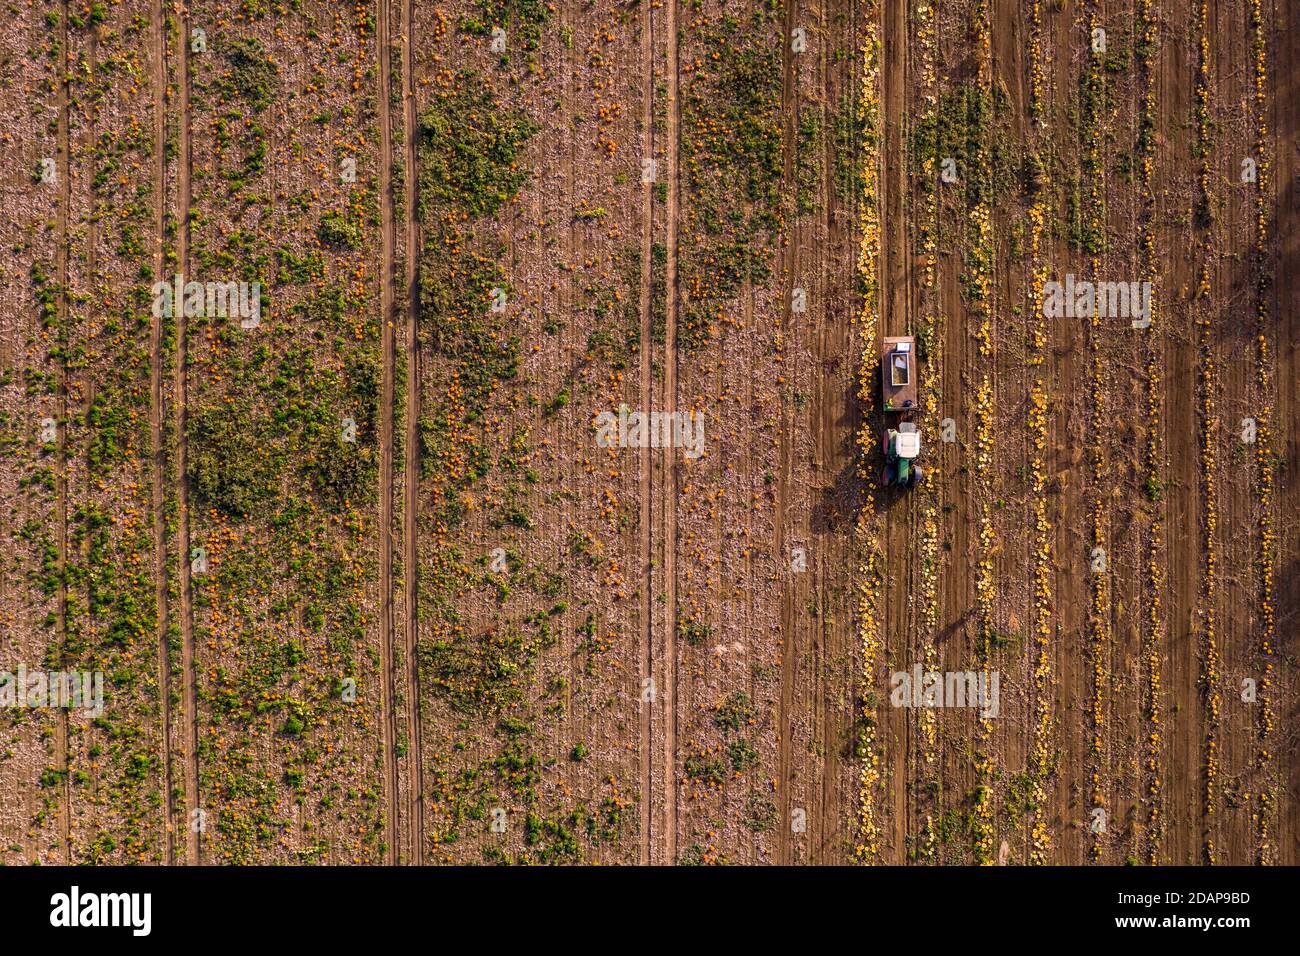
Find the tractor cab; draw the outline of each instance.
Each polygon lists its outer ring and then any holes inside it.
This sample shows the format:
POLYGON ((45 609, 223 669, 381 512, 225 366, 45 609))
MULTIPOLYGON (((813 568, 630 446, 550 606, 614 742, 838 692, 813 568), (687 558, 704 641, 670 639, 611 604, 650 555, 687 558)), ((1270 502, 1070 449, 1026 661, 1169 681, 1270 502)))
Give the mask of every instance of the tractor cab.
POLYGON ((909 422, 899 424, 899 429, 893 432, 894 436, 894 449, 897 456, 902 459, 914 459, 919 455, 921 447, 921 436, 915 425, 909 422))

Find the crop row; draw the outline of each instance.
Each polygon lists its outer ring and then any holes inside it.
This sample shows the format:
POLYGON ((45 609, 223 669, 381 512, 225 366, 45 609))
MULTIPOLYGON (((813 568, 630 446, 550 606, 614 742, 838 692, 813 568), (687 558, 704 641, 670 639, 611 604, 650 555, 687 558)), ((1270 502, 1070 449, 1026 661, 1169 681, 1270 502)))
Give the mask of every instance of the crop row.
MULTIPOLYGON (((1110 594, 1106 559, 1108 510, 1102 490, 1106 468, 1103 436, 1107 427, 1105 404, 1108 384, 1105 365, 1098 349, 1100 318, 1095 312, 1089 319, 1089 421, 1087 452, 1093 495, 1089 510, 1090 592, 1087 619, 1088 648, 1090 737, 1086 769, 1090 812, 1107 811, 1107 795, 1104 777, 1106 734, 1106 690, 1109 679, 1108 657, 1110 646, 1110 594)), ((1104 165, 1101 147, 1105 105, 1105 52, 1094 43, 1089 53, 1081 84, 1082 100, 1079 132, 1084 145, 1081 160, 1085 186, 1083 246, 1091 255, 1091 274, 1100 274, 1101 256, 1105 247, 1104 165)), ((1106 827, 1090 826, 1089 859, 1100 860, 1106 827)), ((1095 9, 1088 13, 1087 36, 1099 28, 1095 9)))
MULTIPOLYGON (((1201 420, 1201 483, 1203 522, 1204 573, 1202 583, 1202 649, 1200 683, 1205 715, 1205 737, 1202 758, 1203 779, 1202 818, 1205 829, 1203 851, 1206 864, 1214 864, 1218 858, 1214 837, 1218 800, 1219 742, 1221 696, 1220 687, 1220 657, 1217 611, 1219 576, 1217 561, 1218 499, 1218 466, 1217 455, 1218 423, 1216 399, 1218 380, 1213 350, 1214 324, 1208 307, 1212 290, 1211 261, 1215 251, 1211 231, 1207 227, 1193 302, 1197 303, 1197 319, 1201 357, 1198 377, 1201 420)), ((1210 64, 1212 55, 1209 35, 1208 2, 1200 0, 1195 25, 1199 53, 1195 81, 1196 148, 1200 159, 1198 209, 1201 225, 1209 227, 1212 208, 1210 157, 1213 146, 1213 126, 1210 114, 1210 64)))
POLYGON ((1055 770, 1055 720, 1052 704, 1055 683, 1054 670, 1053 529, 1048 512, 1047 492, 1049 479, 1045 459, 1049 434, 1049 385, 1044 365, 1051 334, 1041 306, 1049 273, 1046 259, 1051 178, 1042 154, 1045 149, 1043 103, 1047 71, 1047 52, 1044 47, 1041 2, 1033 0, 1028 5, 1028 52, 1031 167, 1036 174, 1027 215, 1029 225, 1027 310, 1030 317, 1028 362, 1033 368, 1028 407, 1029 473, 1032 521, 1030 550, 1032 633, 1030 669, 1033 688, 1030 749, 1027 762, 1030 812, 1029 858, 1032 865, 1049 864, 1055 837, 1047 820, 1050 779, 1055 770))
MULTIPOLYGON (((995 637, 994 610, 996 598, 994 567, 997 539, 992 516, 990 473, 994 458, 994 411, 996 399, 990 369, 994 363, 993 335, 994 251, 992 219, 993 201, 992 192, 991 109, 993 90, 990 5, 986 0, 977 6, 974 21, 974 42, 977 67, 974 122, 976 127, 975 150, 967 164, 984 175, 970 176, 968 192, 969 213, 967 262, 969 310, 975 314, 979 364, 983 370, 975 395, 975 479, 978 536, 976 550, 976 613, 977 617, 976 662, 980 670, 987 670, 995 637)), ((992 761, 988 748, 993 726, 986 717, 978 720, 974 750, 975 787, 972 826, 975 862, 984 866, 995 862, 993 850, 992 761)))
POLYGON ((1256 771, 1261 775, 1257 821, 1257 864, 1266 865, 1274 861, 1272 826, 1276 810, 1271 739, 1275 728, 1274 679, 1274 642, 1276 634, 1275 579, 1275 555, 1278 542, 1273 520, 1276 460, 1272 432, 1274 375, 1269 347, 1268 260, 1271 166, 1268 158, 1267 91, 1267 41, 1261 0, 1251 0, 1250 9, 1253 99, 1257 169, 1255 192, 1255 249, 1257 330, 1256 387, 1262 403, 1258 417, 1255 458, 1256 497, 1260 509, 1257 564, 1260 623, 1258 654, 1263 666, 1258 685, 1258 701, 1256 771))
MULTIPOLYGON (((1042 364, 1050 337, 1046 319, 1040 306, 1048 276, 1046 256, 1049 178, 1043 172, 1028 210, 1029 232, 1028 262, 1030 270, 1027 308, 1032 320, 1030 329, 1031 363, 1035 369, 1029 396, 1028 420, 1032 522, 1031 553, 1033 639, 1031 667, 1033 691, 1031 738, 1028 766, 1032 812, 1030 819, 1030 863, 1040 866, 1049 862, 1054 838, 1047 820, 1048 786, 1054 763, 1054 721, 1052 701, 1054 683, 1053 652, 1052 528, 1047 507, 1047 470, 1044 458, 1048 439, 1048 387, 1042 364)), ((1030 113, 1036 120, 1041 117, 1044 70, 1041 11, 1038 0, 1030 5, 1029 31, 1030 113)), ((1030 135, 1034 151, 1043 148, 1036 124, 1030 135)), ((1035 151, 1034 167, 1042 170, 1044 165, 1035 151)))
MULTIPOLYGON (((859 559, 856 587, 856 614, 859 650, 861 655, 862 709, 859 716, 856 754, 861 763, 859 771, 854 858, 860 862, 871 862, 878 856, 880 832, 875 802, 881 776, 875 712, 877 696, 873 688, 877 685, 882 646, 879 624, 881 584, 879 532, 872 478, 867 462, 877 447, 869 422, 864 420, 857 437, 859 460, 858 475, 866 487, 853 534, 859 559)), ((879 204, 881 120, 880 97, 880 9, 874 0, 868 0, 861 11, 864 27, 857 110, 862 136, 862 154, 857 273, 862 302, 857 319, 860 354, 857 397, 868 407, 873 407, 878 361, 876 346, 879 330, 879 291, 880 227, 879 204)))
MULTIPOLYGON (((1146 466, 1145 493, 1153 508, 1146 558, 1146 581, 1147 619, 1142 642, 1142 655, 1145 672, 1143 711, 1147 724, 1143 745, 1145 782, 1144 799, 1147 804, 1145 831, 1147 863, 1158 863, 1164 825, 1161 769, 1163 752, 1163 659, 1162 648, 1165 632, 1163 601, 1165 578, 1163 483, 1163 399, 1161 350, 1157 344, 1159 305, 1153 284, 1146 348, 1147 417, 1145 459, 1146 466)), ((1151 8, 1151 0, 1138 0, 1136 8, 1138 43, 1136 49, 1137 63, 1143 87, 1136 154, 1139 160, 1140 245, 1143 279, 1153 281, 1156 261, 1155 203, 1152 185, 1155 146, 1156 96, 1153 57, 1158 27, 1151 8)))
MULTIPOLYGON (((920 87, 926 117, 936 116, 935 152, 920 151, 918 177, 924 197, 918 254, 923 265, 923 293, 926 307, 919 339, 927 345, 926 359, 927 371, 920 383, 921 428, 924 435, 933 436, 942 392, 942 336, 944 324, 940 302, 937 270, 940 221, 937 156, 940 131, 937 125, 938 83, 936 74, 937 42, 934 6, 923 0, 915 7, 917 58, 920 64, 920 87)), ((939 490, 942 471, 934 455, 921 493, 920 582, 920 631, 926 673, 938 671, 940 546, 939 490)), ((932 708, 919 708, 918 713, 921 784, 921 793, 939 793, 937 770, 938 723, 932 708)), ((936 850, 933 817, 928 814, 915 852, 921 859, 933 862, 936 850)))

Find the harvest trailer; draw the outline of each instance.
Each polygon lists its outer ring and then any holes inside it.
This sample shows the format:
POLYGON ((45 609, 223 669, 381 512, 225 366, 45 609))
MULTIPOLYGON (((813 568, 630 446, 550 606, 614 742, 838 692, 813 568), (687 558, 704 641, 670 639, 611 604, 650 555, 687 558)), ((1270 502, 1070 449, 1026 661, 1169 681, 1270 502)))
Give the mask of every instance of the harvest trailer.
POLYGON ((915 339, 911 336, 885 338, 882 359, 882 407, 887 411, 909 410, 916 406, 918 393, 916 363, 915 339))

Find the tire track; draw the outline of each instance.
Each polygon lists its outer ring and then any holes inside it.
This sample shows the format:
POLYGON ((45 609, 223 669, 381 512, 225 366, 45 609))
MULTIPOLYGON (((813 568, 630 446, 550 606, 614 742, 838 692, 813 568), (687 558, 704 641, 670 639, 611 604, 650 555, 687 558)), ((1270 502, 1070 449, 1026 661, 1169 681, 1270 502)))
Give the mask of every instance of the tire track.
MULTIPOLYGON (((381 428, 380 509, 381 674, 382 759, 385 785, 385 827, 386 857, 389 864, 397 864, 399 847, 396 832, 399 796, 396 762, 396 722, 394 702, 397 683, 394 661, 396 630, 392 573, 393 553, 393 454, 396 351, 396 331, 394 321, 394 253, 396 233, 391 175, 393 165, 390 75, 389 0, 378 0, 376 49, 380 124, 380 158, 379 181, 381 216, 380 312, 383 365, 381 428)), ((403 571, 410 573, 409 564, 403 571)))
MULTIPOLYGON (((853 252, 843 222, 852 212, 843 208, 837 193, 836 135, 823 135, 817 149, 819 206, 807 228, 817 298, 813 301, 826 304, 826 320, 807 319, 799 343, 812 357, 813 378, 809 391, 809 477, 816 490, 808 520, 808 546, 815 555, 803 595, 818 611, 808 626, 810 669, 809 735, 824 746, 824 762, 807 786, 809 809, 807 858, 811 865, 843 860, 843 834, 853 832, 852 806, 841 807, 840 792, 852 792, 843 783, 852 769, 839 742, 848 738, 851 717, 834 704, 850 695, 853 676, 848 670, 851 636, 832 619, 845 603, 834 582, 837 569, 849 567, 852 555, 846 535, 837 534, 837 486, 852 469, 852 422, 857 412, 852 387, 847 381, 857 363, 845 362, 852 345, 844 312, 851 312, 852 273, 835 269, 835 263, 853 252)), ((809 8, 822 43, 810 95, 821 99, 822 128, 834 132, 831 124, 845 107, 856 117, 855 82, 856 56, 844 57, 840 67, 834 58, 840 50, 856 50, 856 23, 851 2, 845 15, 834 0, 822 8, 809 8)), ((851 608, 844 616, 852 622, 851 608)))
MULTIPOLYGON (((1276 320, 1277 347, 1275 373, 1279 427, 1276 437, 1277 467, 1287 466, 1279 475, 1278 502, 1281 515, 1300 514, 1300 479, 1293 466, 1300 458, 1300 442, 1295 423, 1300 415, 1300 307, 1300 270, 1276 269, 1276 281, 1265 298, 1276 320)), ((1294 262, 1299 252, 1296 227, 1297 190, 1300 183, 1300 152, 1283 144, 1294 144, 1300 131, 1300 99, 1278 92, 1267 115, 1272 117, 1276 223, 1272 229, 1271 263, 1294 262)), ((1279 743, 1270 782, 1279 790, 1279 834, 1290 834, 1290 839, 1277 839, 1276 864, 1295 866, 1300 845, 1294 835, 1300 825, 1300 801, 1283 797, 1300 791, 1300 767, 1293 731, 1287 743, 1279 743)), ((1294 726, 1297 705, 1294 693, 1295 624, 1300 615, 1300 588, 1279 588, 1276 620, 1283 635, 1276 650, 1280 663, 1271 696, 1283 726, 1294 726)), ((1291 3, 1274 4, 1275 78, 1295 77, 1300 70, 1300 11, 1291 3)), ((1280 523, 1277 546, 1281 581, 1295 581, 1300 572, 1300 530, 1294 521, 1280 523)))
POLYGON ((424 864, 423 759, 417 629, 418 607, 417 525, 419 474, 419 426, 420 404, 417 324, 419 303, 419 234, 416 216, 416 190, 417 176, 416 111, 413 42, 415 0, 407 0, 403 6, 402 49, 402 75, 404 86, 403 134, 405 147, 406 287, 405 329, 407 348, 407 379, 405 414, 404 477, 405 507, 403 518, 403 568, 406 591, 406 616, 404 620, 408 753, 411 764, 407 779, 407 802, 410 851, 406 859, 416 865, 424 864))
MULTIPOLYGON (((781 636, 781 686, 778 711, 778 779, 781 805, 777 865, 791 864, 791 819, 793 782, 791 776, 791 715, 794 705, 794 685, 797 674, 797 652, 794 610, 794 581, 786 574, 780 610, 781 636)), ((797 156, 798 102, 791 38, 796 21, 797 0, 786 0, 784 26, 782 107, 785 191, 793 189, 796 218, 798 207, 797 156)), ((783 426, 780 442, 773 539, 780 563, 791 553, 785 540, 791 466, 791 435, 795 422, 788 414, 783 393, 781 415, 783 426)), ((792 222, 785 252, 782 313, 782 327, 789 335, 793 330, 792 294, 799 262, 799 224, 792 222)))
MULTIPOLYGON (((676 572, 677 512, 680 460, 667 449, 667 466, 664 471, 664 574, 667 613, 663 675, 665 680, 665 836, 664 863, 673 864, 677 858, 677 788, 676 784, 677 748, 677 675, 676 622, 678 613, 676 572)), ((676 343, 677 291, 677 230, 679 195, 678 170, 679 126, 677 0, 666 2, 667 68, 667 130, 665 155, 668 178, 665 281, 666 295, 664 374, 665 411, 675 413, 677 409, 677 347, 676 343)))
MULTIPOLYGON (((947 477, 935 488, 941 520, 937 533, 947 554, 948 571, 938 582, 938 622, 934 640, 936 669, 964 669, 974 582, 970 512, 971 472, 962 459, 969 442, 963 437, 960 443, 941 443, 935 448, 939 460, 937 474, 947 477)), ((941 367, 937 389, 942 408, 954 421, 959 436, 970 434, 971 418, 967 396, 970 336, 965 324, 966 306, 959 281, 968 225, 964 188, 959 185, 937 186, 936 231, 942 239, 936 271, 936 308, 941 318, 941 367)), ((966 47, 966 27, 956 28, 957 17, 940 10, 936 20, 936 82, 938 101, 963 95, 964 73, 952 63, 960 63, 966 47)), ((953 723, 936 721, 937 789, 933 802, 933 814, 941 820, 955 807, 951 792, 964 792, 970 781, 969 763, 950 744, 953 723)), ((946 121, 937 123, 935 154, 940 159, 956 156, 964 144, 956 141, 960 131, 951 132, 946 121)), ((945 864, 962 851, 941 838, 934 854, 934 863, 945 864)))
MULTIPOLYGON (((197 654, 194 637, 190 553, 190 498, 187 439, 188 423, 187 383, 188 379, 188 333, 185 308, 175 308, 176 334, 175 400, 177 407, 177 479, 179 486, 179 551, 182 640, 183 693, 182 720, 185 733, 185 801, 186 863, 193 865, 201 864, 201 837, 203 814, 193 821, 194 810, 200 810, 198 753, 197 654)), ((178 52, 179 129, 178 180, 179 227, 177 231, 177 265, 187 275, 189 262, 192 148, 190 127, 189 74, 189 17, 186 9, 179 16, 178 52)))
MULTIPOLYGON (((1193 110, 1190 78, 1195 51, 1191 37, 1184 29, 1161 34, 1161 54, 1158 60, 1158 134, 1165 147, 1158 151, 1158 180, 1175 186, 1160 198, 1161 230, 1164 249, 1162 276, 1168 294, 1159 300, 1165 308, 1164 360, 1166 379, 1163 436, 1168 466, 1167 551, 1170 555, 1198 555, 1201 506, 1199 495, 1199 429, 1196 410, 1198 357, 1193 336, 1189 290, 1195 281, 1192 258, 1197 242, 1185 214, 1196 165, 1187 124, 1193 110)), ((1199 858, 1197 836, 1192 821, 1198 817, 1199 742, 1197 679, 1199 666, 1194 619, 1200 584, 1200 558, 1171 562, 1167 576, 1167 654, 1167 779, 1173 783, 1162 794, 1163 814, 1169 823, 1163 848, 1164 862, 1188 866, 1199 858)), ((1194 14, 1190 3, 1179 1, 1163 14, 1160 23, 1190 24, 1194 14)))
MULTIPOLYGON (((166 453, 163 423, 163 317, 154 314, 151 327, 150 419, 152 443, 152 492, 158 634, 159 697, 161 710, 161 727, 164 788, 162 807, 164 817, 163 838, 165 866, 175 864, 175 808, 173 796, 172 754, 170 745, 171 711, 171 676, 166 562, 167 557, 164 478, 166 465, 166 453)), ((166 124, 166 38, 162 0, 153 0, 151 30, 153 49, 154 134, 155 224, 157 242, 156 275, 165 282, 165 225, 167 198, 167 184, 165 150, 166 124)))
POLYGON ((1218 130, 1218 156, 1238 157, 1218 193, 1215 228, 1222 251, 1215 264, 1214 353, 1220 376, 1217 458, 1221 463, 1218 562, 1220 578, 1219 614, 1222 655, 1222 714, 1220 756, 1221 801, 1217 839, 1223 864, 1244 865, 1256 862, 1257 805, 1254 742, 1262 695, 1249 707, 1241 698, 1243 677, 1259 678, 1257 651, 1262 608, 1258 584, 1259 512, 1264 503, 1257 488, 1253 453, 1268 443, 1269 428, 1258 371, 1258 312, 1255 300, 1256 196, 1259 179, 1269 172, 1257 162, 1256 184, 1241 183, 1240 157, 1259 156, 1254 115, 1254 69, 1239 69, 1243 58, 1251 63, 1252 29, 1247 5, 1215 5, 1209 27, 1216 46, 1212 71, 1215 78, 1215 124, 1218 130), (1258 433, 1252 450, 1241 431, 1247 416, 1256 417, 1258 433), (1233 37, 1232 44, 1217 39, 1233 37))
MULTIPOLYGON (((62 161, 59 173, 61 186, 56 212, 57 249, 56 254, 56 272, 59 277, 59 331, 60 355, 57 372, 57 389, 59 413, 56 446, 56 509, 58 516, 58 557, 59 579, 57 602, 59 644, 59 666, 63 666, 68 644, 68 534, 68 471, 67 432, 69 423, 68 368, 67 356, 68 326, 71 319, 69 304, 68 220, 71 208, 71 171, 69 80, 69 0, 62 0, 60 22, 61 33, 57 112, 59 157, 62 161)), ((60 818, 61 853, 66 864, 71 864, 71 790, 69 758, 70 729, 68 711, 64 708, 60 710, 57 750, 62 779, 63 808, 60 818)))
POLYGON ((858 119, 860 62, 857 8, 851 0, 833 0, 816 11, 819 36, 824 37, 816 88, 823 104, 826 134, 819 148, 819 194, 822 205, 811 227, 820 302, 827 305, 825 322, 809 319, 803 341, 816 371, 810 392, 811 474, 818 493, 809 522, 810 546, 815 543, 816 556, 807 591, 818 612, 808 634, 812 649, 811 736, 823 745, 825 757, 819 779, 809 784, 808 800, 815 803, 816 813, 810 812, 808 862, 815 864, 842 863, 852 850, 857 823, 854 783, 857 768, 849 747, 858 708, 843 703, 854 699, 855 593, 841 569, 856 567, 853 535, 844 533, 842 521, 851 514, 851 486, 856 469, 854 431, 860 419, 854 383, 858 363, 852 352, 856 337, 854 302, 855 272, 837 265, 856 260, 856 183, 862 145, 854 124, 842 130, 834 124, 858 119), (849 157, 836 157, 842 139, 847 139, 849 157), (848 189, 840 178, 840 171, 848 170, 848 189))
MULTIPOLYGON (((640 598, 640 677, 638 690, 640 705, 640 847, 639 862, 643 865, 653 864, 653 760, 653 713, 657 698, 654 687, 652 605, 653 580, 650 451, 648 445, 639 454, 640 514, 639 522, 640 598)), ((650 347, 653 339, 651 288, 653 211, 652 183, 643 183, 641 253, 640 407, 643 412, 650 408, 651 359, 650 347)), ((654 158, 653 119, 653 4, 648 0, 642 4, 643 122, 644 137, 642 156, 654 158)))
MULTIPOLYGON (((885 156, 883 164, 880 273, 886 280, 879 299, 881 337, 913 334, 909 226, 906 216, 908 183, 906 98, 909 80, 906 3, 884 6, 881 39, 881 95, 883 114, 881 145, 885 156)), ((884 563, 888 579, 884 586, 886 659, 912 664, 911 596, 916 594, 915 529, 919 490, 891 488, 880 493, 885 512, 884 563)), ((894 865, 905 862, 908 837, 910 792, 908 766, 913 754, 911 722, 908 709, 891 707, 883 713, 884 747, 895 759, 887 760, 888 828, 894 865)), ((906 419, 913 420, 917 412, 882 416, 877 433, 906 419)), ((877 368, 880 344, 876 344, 877 368)), ((878 392, 879 386, 875 381, 871 387, 878 392)))

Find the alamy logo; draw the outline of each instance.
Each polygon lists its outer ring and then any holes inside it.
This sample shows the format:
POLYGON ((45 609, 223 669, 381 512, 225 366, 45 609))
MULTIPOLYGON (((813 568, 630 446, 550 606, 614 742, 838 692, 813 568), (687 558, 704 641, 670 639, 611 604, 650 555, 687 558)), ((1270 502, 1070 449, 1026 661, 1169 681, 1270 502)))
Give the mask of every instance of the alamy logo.
POLYGON ((69 893, 59 893, 51 896, 50 926, 61 928, 92 927, 131 927, 134 936, 141 937, 151 935, 151 893, 81 893, 78 886, 73 885, 69 893))
POLYGON ((988 672, 958 671, 950 672, 924 671, 918 662, 911 671, 893 672, 891 676, 891 703, 894 707, 931 708, 979 708, 981 718, 996 718, 999 713, 1000 672, 996 671, 988 672))
POLYGON ((608 411, 599 413, 595 419, 597 444, 603 448, 683 448, 688 459, 697 460, 704 454, 704 414, 700 412, 630 412, 626 405, 621 405, 617 414, 608 411))
POLYGON ((1143 327, 1150 322, 1152 282, 1108 282, 1076 281, 1073 274, 1066 273, 1065 282, 1049 281, 1044 283, 1042 311, 1046 318, 1135 318, 1134 327, 1143 327))
POLYGON ((184 281, 183 275, 176 274, 172 283, 160 281, 151 288, 154 296, 153 311, 154 317, 172 317, 179 303, 186 318, 202 317, 221 318, 239 316, 242 328, 251 329, 260 325, 261 308, 260 295, 261 284, 257 282, 249 283, 244 281, 210 282, 184 281))
POLYGON ((21 663, 15 672, 0 671, 0 708, 29 708, 80 709, 92 717, 102 716, 104 707, 103 672, 59 672, 29 671, 21 663))

